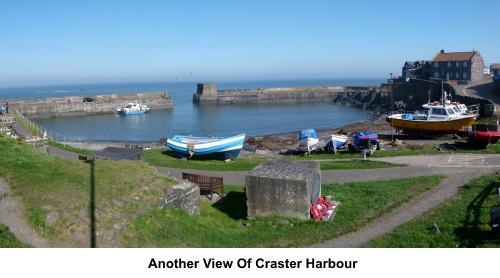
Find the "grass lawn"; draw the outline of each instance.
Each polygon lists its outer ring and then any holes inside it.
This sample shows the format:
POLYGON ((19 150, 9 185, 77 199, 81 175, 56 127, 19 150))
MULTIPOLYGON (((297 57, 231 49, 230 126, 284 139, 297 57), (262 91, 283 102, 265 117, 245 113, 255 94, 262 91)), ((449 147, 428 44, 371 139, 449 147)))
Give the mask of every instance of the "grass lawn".
MULTIPOLYGON (((242 186, 225 185, 226 198, 216 203, 201 201, 201 215, 191 216, 182 211, 167 209, 155 209, 155 200, 162 196, 164 188, 172 186, 176 181, 157 173, 150 164, 162 166, 194 169, 225 170, 249 170, 261 163, 264 159, 238 159, 230 163, 214 161, 179 160, 164 150, 149 150, 145 152, 147 163, 124 161, 100 161, 90 162, 61 160, 50 156, 19 141, 0 136, 0 176, 8 182, 17 196, 22 199, 27 211, 28 222, 42 236, 54 242, 64 242, 81 246, 72 241, 75 234, 88 234, 89 228, 85 221, 91 202, 96 208, 96 230, 100 234, 107 230, 113 230, 120 217, 127 216, 127 226, 119 231, 115 246, 121 247, 302 247, 320 243, 357 230, 417 195, 436 186, 443 177, 437 176, 380 181, 322 185, 322 196, 331 195, 333 200, 342 202, 333 222, 306 221, 278 216, 258 218, 254 220, 246 220, 246 196, 242 186), (56 225, 47 226, 45 219, 50 212, 58 212, 59 219, 56 225)), ((476 238, 467 238, 471 230, 486 229, 482 209, 469 208, 464 215, 456 219, 456 223, 467 223, 460 232, 459 225, 454 231, 462 240, 446 246, 495 246, 495 242, 481 242, 476 238), (481 219, 476 215, 481 210, 481 219)), ((330 159, 333 155, 323 154, 317 157, 328 156, 328 160, 321 161, 321 169, 343 169, 389 167, 400 166, 357 159, 346 160, 330 159)), ((4 226, 0 226, 2 237, 0 247, 29 247, 16 241, 4 226)), ((489 200, 489 198, 478 198, 480 192, 470 195, 471 200, 458 206, 471 206, 472 199, 489 200)), ((437 221, 442 237, 449 229, 447 225, 437 221)), ((442 218, 449 218, 450 211, 436 213, 442 218)), ((378 246, 399 247, 393 241, 378 246)), ((283 159, 309 159, 313 156, 303 157, 287 157, 283 159)), ((496 180, 492 178, 489 189, 497 186, 496 180)), ((427 243, 428 246, 439 247, 443 245, 427 243)), ((429 221, 421 226, 429 228, 429 221)), ((85 241, 82 246, 90 246, 85 241)))
POLYGON ((204 201, 201 207, 201 215, 193 217, 181 211, 167 210, 153 210, 137 218, 125 232, 123 239, 123 244, 128 247, 200 247, 204 248, 231 247, 251 248, 256 247, 302 247, 320 243, 358 229, 390 211, 420 193, 430 189, 438 184, 442 176, 425 177, 391 180, 382 182, 364 182, 322 185, 322 195, 331 195, 332 199, 341 202, 334 220, 327 222, 306 221, 293 218, 279 217, 262 217, 250 221, 246 219, 246 196, 242 187, 236 186, 227 186, 228 194, 224 200, 214 204, 204 201))
POLYGON ((383 236, 368 243, 365 247, 426 248, 449 248, 462 247, 475 248, 500 247, 500 235, 494 238, 490 225, 490 208, 494 206, 500 206, 500 200, 498 190, 500 186, 500 174, 482 176, 473 180, 468 184, 460 188, 458 194, 441 205, 422 216, 399 227, 389 234, 383 236), (432 228, 434 224, 439 228, 439 232, 432 228))

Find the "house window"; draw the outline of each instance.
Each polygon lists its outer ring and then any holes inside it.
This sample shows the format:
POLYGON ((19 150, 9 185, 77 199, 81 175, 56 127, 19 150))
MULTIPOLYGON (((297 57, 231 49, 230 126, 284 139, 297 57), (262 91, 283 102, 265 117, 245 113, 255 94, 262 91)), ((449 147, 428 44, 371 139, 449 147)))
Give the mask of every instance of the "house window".
POLYGON ((463 63, 464 68, 465 67, 467 67, 467 62, 465 60, 463 63))
POLYGON ((456 62, 456 67, 459 67, 460 66, 460 62, 456 62))
POLYGON ((437 72, 435 72, 434 75, 435 78, 439 78, 439 73, 437 72))
POLYGON ((459 79, 459 73, 457 71, 455 78, 456 76, 456 79, 459 79))
POLYGON ((467 73, 463 73, 462 76, 463 79, 467 79, 467 73))
POLYGON ((451 62, 447 62, 447 66, 450 67, 451 67, 451 62))
POLYGON ((434 67, 437 67, 435 68, 439 67, 439 63, 438 62, 434 62, 434 67))

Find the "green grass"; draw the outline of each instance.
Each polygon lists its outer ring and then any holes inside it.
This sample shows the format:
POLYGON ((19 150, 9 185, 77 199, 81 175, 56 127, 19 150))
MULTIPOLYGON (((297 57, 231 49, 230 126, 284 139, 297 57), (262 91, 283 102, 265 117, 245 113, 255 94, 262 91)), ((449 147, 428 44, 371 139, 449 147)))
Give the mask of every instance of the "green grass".
MULTIPOLYGON (((308 155, 284 155, 279 157, 279 159, 301 160, 320 160, 321 170, 328 170, 363 169, 378 168, 401 167, 406 165, 395 164, 372 161, 369 159, 376 158, 402 156, 435 155, 446 153, 464 153, 491 154, 500 153, 500 144, 491 144, 485 149, 477 149, 464 145, 457 147, 454 145, 449 145, 444 149, 437 149, 435 144, 424 144, 422 147, 410 149, 404 149, 384 150, 376 151, 365 159, 361 152, 340 151, 336 154, 323 152, 319 152, 308 155)), ((250 171, 258 165, 272 158, 236 158, 234 161, 228 162, 217 160, 180 160, 172 151, 163 149, 152 149, 144 152, 145 160, 148 164, 156 166, 173 168, 203 170, 216 171, 250 171)))
POLYGON ((152 149, 144 152, 144 158, 147 163, 151 165, 165 167, 187 169, 222 171, 247 171, 252 169, 264 161, 264 158, 237 158, 233 161, 229 162, 225 162, 220 160, 198 160, 194 159, 190 160, 183 160, 178 158, 172 151, 163 149, 152 149))
POLYGON ((278 216, 260 217, 254 220, 246 220, 246 196, 242 187, 232 186, 227 186, 228 195, 219 203, 202 202, 200 216, 188 216, 185 212, 172 210, 153 210, 137 218, 131 225, 123 237, 125 246, 130 247, 174 247, 209 248, 224 247, 228 248, 239 247, 244 248, 265 247, 269 248, 284 247, 299 247, 317 244, 356 230, 387 213, 416 195, 432 188, 438 184, 442 176, 423 177, 393 180, 382 182, 365 182, 338 184, 322 185, 322 195, 331 195, 333 200, 342 202, 333 221, 326 221, 302 220, 278 216))
MULTIPOLYGON (((124 161, 100 161, 90 162, 61 160, 50 156, 19 141, 0 136, 0 176, 10 184, 14 192, 23 202, 27 210, 28 223, 42 236, 54 242, 67 242, 75 232, 88 230, 89 226, 78 223, 82 212, 88 212, 92 199, 97 209, 96 218, 98 230, 112 229, 118 215, 129 215, 128 227, 120 231, 116 246, 121 247, 301 247, 320 243, 357 230, 421 193, 434 187, 441 181, 442 176, 412 178, 382 181, 322 185, 322 196, 331 195, 333 199, 341 202, 334 221, 328 222, 305 221, 281 216, 263 217, 246 221, 246 196, 242 186, 225 185, 226 198, 216 204, 206 201, 201 201, 201 215, 189 216, 185 212, 171 209, 155 209, 155 200, 162 195, 163 189, 177 182, 158 174, 153 168, 144 163, 124 161), (44 221, 50 210, 60 212, 60 219, 56 225, 48 227, 44 221), (90 198, 92 185, 96 195, 90 198)), ((446 219, 461 207, 470 206, 465 214, 454 220, 451 228, 437 220, 430 220, 413 228, 417 234, 406 234, 405 238, 418 238, 419 232, 427 234, 430 222, 436 222, 441 229, 441 237, 449 230, 455 231, 455 237, 462 239, 444 246, 482 247, 497 246, 495 242, 487 242, 476 236, 467 237, 473 231, 484 235, 486 221, 482 206, 480 219, 476 215, 478 210, 476 205, 470 200, 448 210, 435 212, 439 219, 446 219), (465 223, 463 227, 456 223, 465 223)), ((212 161, 180 160, 167 151, 149 150, 144 153, 150 160, 168 167, 222 170, 250 170, 265 159, 237 159, 233 162, 212 161)), ((361 159, 358 153, 344 155, 323 154, 299 157, 291 156, 283 159, 320 159, 327 156, 321 163, 321 169, 352 169, 400 166, 361 159)), ((487 200, 500 177, 496 176, 487 182, 487 190, 474 193, 468 199, 487 200)), ((0 247, 26 246, 16 240, 5 227, 0 226, 0 231, 3 235, 0 247)), ((441 247, 440 242, 445 240, 440 238, 424 246, 441 247)), ((495 151, 499 148, 493 144, 489 149, 476 152, 495 151)), ((398 247, 395 242, 381 244, 398 247)), ((485 185, 486 180, 477 183, 485 185)), ((467 199, 460 194, 459 199, 467 199)), ((486 202, 481 206, 492 204, 486 202)))
MULTIPOLYGON (((217 171, 249 171, 268 159, 264 158, 236 158, 234 161, 228 162, 217 160, 182 160, 176 157, 174 153, 168 150, 149 150, 144 153, 146 163, 151 165, 163 167, 186 169, 217 171)), ((328 159, 325 161, 320 161, 321 169, 326 170, 355 169, 385 168, 394 167, 400 167, 404 165, 366 160, 359 157, 351 156, 351 160, 346 160, 332 159, 333 154, 318 154, 320 155, 302 156, 283 156, 278 159, 303 160, 309 160, 313 159, 317 160, 328 159)), ((348 159, 348 157, 342 157, 348 159)))
POLYGON ((6 225, 0 224, 0 248, 27 248, 31 247, 30 245, 20 242, 10 231, 6 225))
POLYGON ((500 200, 498 196, 498 189, 500 186, 500 174, 486 175, 473 180, 468 184, 460 188, 458 194, 441 205, 422 216, 399 227, 392 232, 368 243, 365 247, 376 248, 374 247, 415 248, 449 248, 462 247, 475 248, 500 247, 500 237, 494 238, 491 231, 490 222, 490 209, 491 207, 500 205, 500 200), (435 223, 439 229, 439 233, 431 228, 435 223))
POLYGON ((140 162, 95 160, 95 162, 64 160, 48 156, 45 152, 35 149, 20 141, 0 136, 0 175, 11 187, 14 195, 20 197, 23 202, 27 212, 27 219, 31 226, 36 229, 39 234, 53 241, 65 241, 74 230, 84 230, 88 228, 88 224, 75 224, 80 222, 76 220, 83 214, 88 215, 90 202, 95 202, 101 213, 100 223, 104 230, 109 224, 111 229, 113 224, 111 220, 114 213, 132 213, 146 209, 151 204, 155 203, 156 199, 162 196, 164 188, 168 188, 178 182, 160 174, 152 167, 140 162), (51 210, 60 214, 60 219, 55 227, 47 227, 45 223, 46 217, 51 210), (93 189, 95 196, 90 196, 93 189))
POLYGON ((84 149, 80 148, 76 148, 69 145, 64 144, 51 140, 49 140, 49 144, 60 149, 79 154, 86 155, 90 155, 94 153, 96 151, 94 150, 84 149))

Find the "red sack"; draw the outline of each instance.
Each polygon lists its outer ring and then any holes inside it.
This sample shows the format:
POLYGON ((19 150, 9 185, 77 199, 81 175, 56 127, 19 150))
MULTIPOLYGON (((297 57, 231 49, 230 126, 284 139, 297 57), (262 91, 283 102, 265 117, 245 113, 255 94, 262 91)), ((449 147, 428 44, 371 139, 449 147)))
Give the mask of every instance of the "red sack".
POLYGON ((313 204, 312 206, 311 204, 310 212, 312 216, 316 221, 320 221, 322 219, 323 215, 323 214, 319 208, 318 208, 317 204, 313 204))

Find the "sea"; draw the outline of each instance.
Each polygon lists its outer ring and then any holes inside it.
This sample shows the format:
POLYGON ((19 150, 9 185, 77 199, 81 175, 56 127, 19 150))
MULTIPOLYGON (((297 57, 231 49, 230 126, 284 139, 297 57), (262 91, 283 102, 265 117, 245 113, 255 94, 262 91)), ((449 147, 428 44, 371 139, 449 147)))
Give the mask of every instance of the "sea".
POLYGON ((175 135, 210 136, 226 136, 244 133, 249 137, 281 133, 296 132, 305 129, 325 129, 338 128, 349 124, 371 120, 373 115, 361 109, 324 102, 260 103, 248 104, 197 104, 192 102, 192 96, 196 92, 198 83, 215 83, 218 90, 254 89, 263 88, 283 88, 325 86, 370 86, 379 87, 385 80, 381 78, 349 78, 345 79, 300 79, 205 82, 183 81, 83 84, 0 88, 0 106, 9 100, 22 99, 34 99, 50 97, 83 96, 128 93, 155 92, 167 92, 174 102, 173 109, 150 110, 147 114, 122 116, 114 114, 91 115, 64 117, 34 118, 30 119, 37 127, 59 142, 91 142, 102 143, 125 142, 156 142, 175 135))

